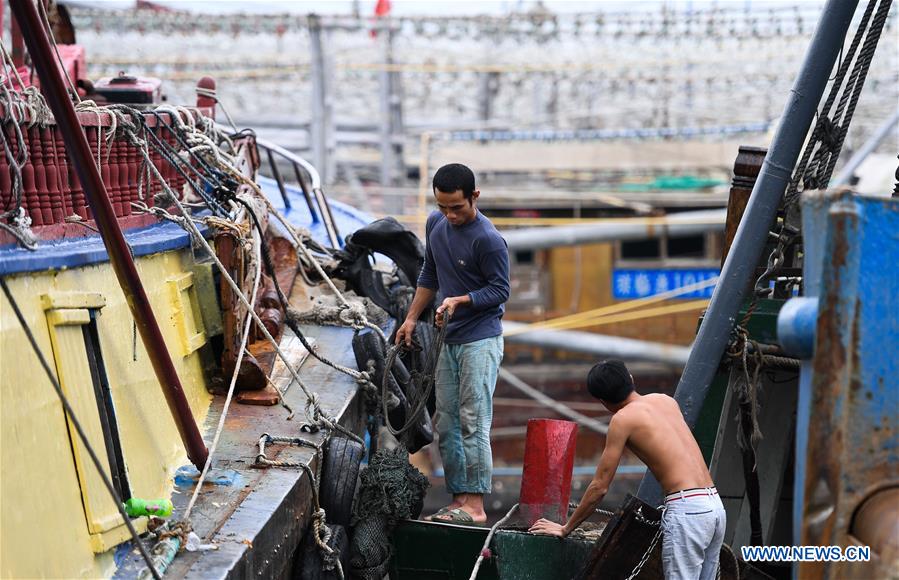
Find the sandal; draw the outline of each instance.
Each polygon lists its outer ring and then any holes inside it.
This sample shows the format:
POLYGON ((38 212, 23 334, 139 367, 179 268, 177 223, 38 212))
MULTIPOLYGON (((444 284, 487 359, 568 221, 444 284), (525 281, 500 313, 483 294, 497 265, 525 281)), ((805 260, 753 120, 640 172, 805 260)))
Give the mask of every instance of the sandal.
POLYGON ((460 524, 480 526, 486 525, 486 522, 476 522, 470 514, 461 508, 445 509, 442 514, 434 514, 435 518, 431 521, 438 522, 456 524, 460 524), (437 518, 438 515, 443 517, 437 518))
POLYGON ((433 519, 438 516, 444 515, 450 508, 446 506, 439 509, 439 510, 432 514, 421 519, 425 521, 441 521, 439 520, 433 519))

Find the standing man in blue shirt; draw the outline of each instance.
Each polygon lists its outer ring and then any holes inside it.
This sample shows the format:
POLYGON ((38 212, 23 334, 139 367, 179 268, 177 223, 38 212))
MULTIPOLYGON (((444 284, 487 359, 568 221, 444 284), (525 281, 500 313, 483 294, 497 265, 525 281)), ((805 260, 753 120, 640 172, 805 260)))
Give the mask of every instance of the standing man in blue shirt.
POLYGON ((451 164, 440 167, 433 179, 433 190, 439 211, 432 213, 426 222, 426 255, 414 298, 405 321, 397 331, 396 342, 410 344, 419 315, 439 296, 441 303, 437 310, 437 325, 449 320, 436 374, 436 424, 447 489, 454 501, 432 516, 431 520, 461 523, 482 523, 486 521, 482 497, 491 490, 492 458, 489 434, 493 415, 492 398, 503 353, 503 344, 501 320, 510 291, 508 250, 505 241, 490 221, 477 210, 478 192, 472 170, 462 164, 451 164))

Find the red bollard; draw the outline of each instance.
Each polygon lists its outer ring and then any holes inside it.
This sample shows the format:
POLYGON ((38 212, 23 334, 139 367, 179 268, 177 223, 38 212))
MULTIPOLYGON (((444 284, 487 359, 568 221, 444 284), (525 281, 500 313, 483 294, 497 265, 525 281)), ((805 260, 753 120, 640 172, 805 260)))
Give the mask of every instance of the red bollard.
POLYGON ((528 421, 524 463, 519 503, 519 510, 528 527, 542 517, 559 523, 567 522, 568 505, 570 497, 577 431, 577 424, 569 421, 545 419, 532 419, 528 421))

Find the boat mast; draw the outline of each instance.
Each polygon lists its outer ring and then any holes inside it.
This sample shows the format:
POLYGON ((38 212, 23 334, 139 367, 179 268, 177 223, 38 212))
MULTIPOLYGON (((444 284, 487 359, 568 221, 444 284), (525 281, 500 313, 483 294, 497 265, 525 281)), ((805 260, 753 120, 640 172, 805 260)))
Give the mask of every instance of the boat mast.
MULTIPOLYGON (((759 261, 778 208, 840 51, 857 7, 858 0, 827 0, 799 73, 790 92, 781 118, 722 270, 675 394, 687 424, 692 428, 697 421, 712 380, 717 371, 752 276, 759 261)), ((638 497, 652 505, 658 505, 662 498, 661 488, 652 474, 647 472, 639 488, 638 497)))
POLYGON ((20 28, 41 83, 41 89, 47 100, 63 137, 66 149, 72 160, 119 282, 137 326, 190 460, 201 470, 204 466, 208 453, 190 409, 180 382, 132 258, 131 253, 120 228, 104 184, 90 154, 89 146, 63 81, 62 74, 53 56, 53 51, 33 0, 10 0, 11 9, 20 28))

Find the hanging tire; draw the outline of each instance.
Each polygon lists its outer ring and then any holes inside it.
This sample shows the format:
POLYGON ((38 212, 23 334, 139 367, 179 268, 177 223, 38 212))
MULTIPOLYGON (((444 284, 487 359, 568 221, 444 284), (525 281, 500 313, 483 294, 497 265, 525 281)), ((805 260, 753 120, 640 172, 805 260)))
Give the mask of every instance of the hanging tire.
POLYGON ((323 463, 319 485, 319 499, 321 507, 326 511, 326 523, 344 526, 349 526, 352 513, 353 500, 355 493, 361 461, 365 452, 363 445, 346 437, 332 436, 325 445, 323 452, 323 463))
MULTIPOLYGON (((338 570, 324 570, 324 563, 322 559, 320 550, 314 538, 314 533, 310 525, 299 547, 292 576, 294 580, 339 580, 338 570)), ((348 533, 343 525, 327 525, 331 531, 331 537, 327 543, 328 546, 339 551, 339 558, 346 577, 348 569, 350 544, 348 533)))

